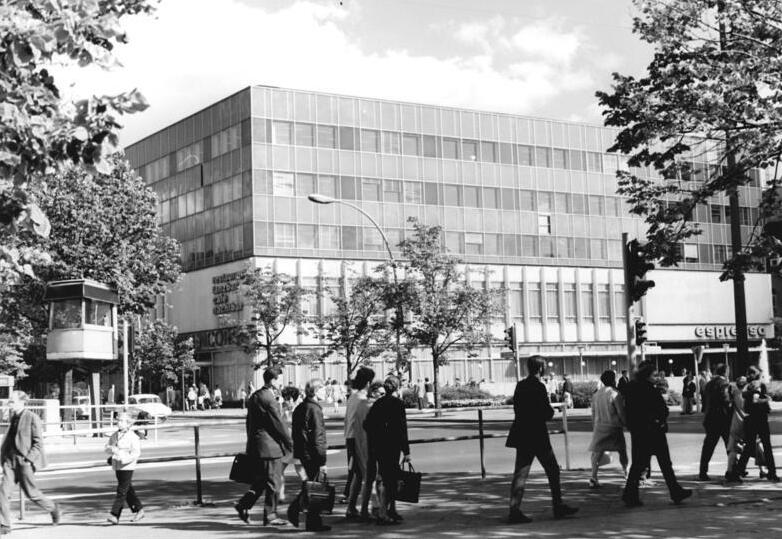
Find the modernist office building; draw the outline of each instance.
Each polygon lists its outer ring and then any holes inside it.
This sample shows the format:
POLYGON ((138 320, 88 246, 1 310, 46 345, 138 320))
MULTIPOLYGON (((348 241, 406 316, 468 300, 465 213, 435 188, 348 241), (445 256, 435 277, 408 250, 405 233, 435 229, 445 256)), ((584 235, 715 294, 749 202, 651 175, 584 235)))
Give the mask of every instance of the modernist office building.
MULTIPOLYGON (((623 158, 606 152, 616 132, 602 127, 510 115, 258 86, 243 90, 128 147, 129 161, 160 196, 160 222, 181 244, 186 276, 168 298, 167 318, 183 332, 196 335, 202 374, 230 391, 253 377, 252 360, 232 342, 230 327, 251 316, 237 292, 237 274, 248 265, 269 265, 296 276, 303 286, 319 291, 336 285, 340 276, 368 272, 387 256, 379 233, 361 214, 343 204, 315 205, 306 196, 315 192, 355 203, 375 218, 394 245, 409 231, 408 216, 444 227, 447 247, 465 261, 467 271, 490 287, 507 288, 504 317, 493 324, 498 343, 474 360, 453 352, 443 377, 510 382, 516 378, 511 362, 500 359, 502 330, 507 324, 518 323, 521 354, 542 353, 552 358, 555 372, 594 373, 626 361, 621 234, 643 238, 643 222, 629 215, 625 202, 616 195, 615 169, 626 166, 623 158)), ((718 282, 719 269, 729 250, 728 201, 720 198, 696 215, 705 233, 683 246, 684 261, 678 269, 653 272, 658 285, 644 300, 642 308, 654 346, 649 349, 668 369, 692 365, 692 345, 706 345, 706 358, 730 353, 733 316, 731 284, 718 282)), ((751 345, 773 335, 770 276, 752 273, 747 280, 751 345)), ((743 234, 750 234, 761 190, 758 179, 741 191, 743 234)), ((332 308, 325 293, 311 298, 305 308, 312 315, 325 314, 332 308)), ((415 378, 432 371, 423 353, 412 371, 415 378)), ((291 333, 286 338, 303 346, 318 347, 318 341, 291 333)), ((694 181, 707 164, 695 162, 692 168, 694 181)), ((324 375, 341 377, 338 365, 330 365, 324 375)))

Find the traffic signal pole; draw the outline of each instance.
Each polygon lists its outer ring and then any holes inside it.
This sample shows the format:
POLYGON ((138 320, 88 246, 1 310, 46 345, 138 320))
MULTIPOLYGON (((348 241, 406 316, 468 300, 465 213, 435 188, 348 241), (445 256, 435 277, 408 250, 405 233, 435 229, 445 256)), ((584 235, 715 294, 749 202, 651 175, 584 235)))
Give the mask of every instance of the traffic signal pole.
POLYGON ((628 233, 622 233, 622 254, 624 274, 624 294, 626 313, 626 334, 627 356, 627 370, 632 373, 635 367, 634 358, 634 349, 633 345, 634 335, 634 310, 630 295, 630 288, 632 284, 632 280, 628 270, 628 259, 626 246, 628 243, 628 233))
POLYGON ((521 380, 520 360, 519 356, 517 336, 518 334, 518 329, 516 323, 512 323, 513 332, 514 344, 513 348, 514 360, 516 367, 516 371, 517 383, 521 380))

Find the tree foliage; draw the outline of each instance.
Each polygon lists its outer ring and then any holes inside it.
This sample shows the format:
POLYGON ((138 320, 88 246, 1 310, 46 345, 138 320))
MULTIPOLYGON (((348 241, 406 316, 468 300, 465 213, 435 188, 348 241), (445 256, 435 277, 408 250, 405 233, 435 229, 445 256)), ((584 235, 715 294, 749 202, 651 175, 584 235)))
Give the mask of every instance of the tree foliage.
POLYGON ((388 350, 391 345, 390 329, 385 318, 384 308, 385 280, 380 280, 370 277, 360 277, 351 283, 343 277, 337 290, 327 290, 334 305, 334 313, 324 316, 317 324, 317 330, 326 344, 326 350, 321 356, 321 361, 332 355, 338 355, 345 359, 348 378, 359 366, 366 365, 371 359, 379 356, 388 350), (341 290, 347 289, 346 294, 342 294, 341 290))
MULTIPOLYGON (((703 232, 694 221, 697 206, 708 204, 717 194, 747 193, 740 188, 750 183, 753 168, 773 169, 775 186, 782 147, 782 23, 782 4, 772 0, 633 0, 639 14, 634 19, 633 31, 654 47, 654 56, 642 78, 614 73, 613 91, 596 93, 604 109, 605 125, 620 128, 615 144, 609 150, 627 154, 629 169, 618 171, 619 193, 628 197, 632 212, 643 217, 648 225, 648 256, 666 266, 678 264, 682 255, 678 245, 703 232)), ((778 244, 758 227, 725 265, 722 279, 739 277, 752 266, 754 258, 779 249, 778 244)), ((779 200, 774 189, 764 197, 761 216, 779 210, 779 200)))
POLYGON ((241 288, 243 294, 252 313, 252 321, 241 326, 237 333, 238 339, 247 353, 254 357, 258 351, 263 351, 266 357, 265 363, 255 362, 255 368, 268 367, 295 360, 296 354, 294 347, 279 341, 286 329, 294 330, 297 334, 307 334, 302 325, 306 318, 301 308, 302 299, 312 293, 299 285, 294 277, 284 273, 279 273, 268 267, 262 268, 247 268, 241 288))
POLYGON ((138 376, 161 386, 178 383, 183 370, 191 370, 195 367, 194 356, 194 344, 192 338, 182 339, 177 339, 177 329, 161 320, 148 316, 142 318, 141 328, 136 337, 133 364, 129 366, 129 373, 133 388, 138 376))
POLYGON ((439 367, 445 363, 448 351, 457 347, 466 349, 471 356, 475 347, 487 343, 491 337, 487 329, 495 307, 495 291, 471 286, 459 268, 461 261, 447 252, 443 246, 441 227, 422 224, 410 217, 414 232, 399 244, 402 252, 404 279, 399 285, 405 297, 407 314, 405 333, 410 342, 427 348, 431 354, 434 370, 435 404, 439 407, 438 380, 439 367))
POLYGON ((95 96, 70 103, 64 101, 50 69, 54 64, 68 68, 95 65, 109 69, 115 62, 111 52, 116 45, 126 42, 126 36, 119 23, 123 16, 152 12, 151 0, 86 0, 62 2, 51 0, 9 0, 0 3, 0 292, 25 275, 32 275, 32 266, 46 262, 45 252, 33 240, 49 235, 49 225, 45 213, 38 208, 35 192, 66 163, 79 165, 92 172, 107 174, 111 172, 111 162, 106 158, 116 151, 119 115, 146 109, 147 103, 137 90, 114 96, 95 96))
POLYGON ((43 344, 47 324, 46 309, 43 299, 46 282, 74 278, 89 278, 117 287, 120 298, 119 314, 143 314, 180 274, 178 242, 163 233, 156 216, 157 196, 131 169, 122 156, 116 155, 108 159, 113 172, 106 174, 90 174, 78 167, 71 167, 51 177, 36 195, 50 219, 52 232, 41 244, 52 257, 49 263, 35 267, 36 278, 26 276, 0 296, 0 335, 5 335, 19 353, 27 346, 43 344))

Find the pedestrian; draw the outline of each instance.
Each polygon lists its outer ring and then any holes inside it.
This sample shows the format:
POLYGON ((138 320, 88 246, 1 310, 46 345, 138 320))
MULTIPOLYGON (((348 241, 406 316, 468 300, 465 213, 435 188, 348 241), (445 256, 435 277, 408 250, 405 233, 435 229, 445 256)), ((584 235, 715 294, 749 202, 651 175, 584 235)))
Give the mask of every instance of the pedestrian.
POLYGON ((563 396, 562 401, 564 405, 568 408, 573 408, 573 397, 574 389, 573 384, 568 374, 563 374, 562 395, 563 396))
POLYGON ((733 411, 731 421, 727 451, 728 451, 728 464, 725 479, 729 482, 741 480, 741 475, 737 467, 739 456, 744 446, 744 435, 745 429, 744 424, 747 414, 744 408, 744 403, 743 392, 747 385, 747 376, 740 376, 730 385, 729 389, 733 411))
POLYGON ((744 403, 744 408, 747 414, 744 422, 745 432, 745 448, 741 455, 737 464, 737 470, 740 476, 745 469, 749 459, 758 450, 757 445, 758 438, 762 446, 762 452, 768 470, 767 475, 768 480, 774 482, 780 481, 776 471, 773 452, 771 444, 768 418, 770 411, 770 401, 765 384, 761 382, 761 370, 755 366, 749 366, 747 377, 748 383, 743 393, 744 403))
POLYGON ((171 408, 173 408, 175 404, 175 392, 172 386, 168 385, 166 389, 166 404, 171 408))
POLYGON ((555 375, 552 371, 548 376, 544 378, 544 383, 546 386, 548 391, 550 402, 558 402, 558 385, 556 381, 555 375))
POLYGON ((197 397, 197 393, 194 386, 190 385, 187 396, 187 409, 191 411, 196 409, 197 397))
POLYGON ((132 477, 137 465, 137 461, 141 453, 140 440, 136 433, 130 428, 133 422, 130 416, 123 412, 118 417, 117 423, 118 429, 110 438, 105 447, 105 452, 110 455, 109 459, 118 483, 114 502, 107 520, 114 525, 118 524, 123 507, 126 501, 133 514, 130 520, 134 522, 141 520, 144 516, 143 507, 132 485, 132 477))
MULTIPOLYGON (((289 431, 291 430, 293 411, 298 404, 300 394, 300 390, 290 383, 289 385, 281 390, 281 394, 283 401, 281 407, 282 417, 285 424, 289 431)), ((287 453, 282 460, 282 468, 280 474, 280 487, 278 497, 279 502, 285 502, 285 469, 292 463, 298 475, 303 478, 307 478, 298 459, 294 457, 292 453, 287 453)))
POLYGON ((634 379, 626 385, 625 399, 627 424, 631 434, 632 454, 632 461, 622 498, 627 507, 637 507, 643 505, 639 497, 638 488, 641 475, 650 464, 651 456, 655 455, 669 490, 670 498, 677 504, 692 495, 692 490, 681 487, 676 478, 673 469, 666 437, 668 408, 659 390, 655 385, 656 369, 653 361, 645 360, 639 363, 634 379))
MULTIPOLYGON (((294 452, 294 457, 299 459, 306 474, 306 480, 313 481, 320 479, 325 479, 327 443, 325 426, 322 409, 317 400, 317 391, 324 383, 316 378, 305 385, 305 397, 302 403, 297 406, 293 413, 292 424, 294 452)), ((304 508, 306 512, 305 531, 329 531, 331 527, 323 524, 318 506, 310 505, 304 508)), ((297 527, 301 508, 303 490, 288 508, 288 519, 297 527)))
POLYGON ((527 359, 528 376, 516 385, 513 398, 514 420, 508 435, 505 446, 516 449, 513 479, 511 485, 509 523, 528 523, 532 521, 521 509, 525 486, 533 460, 537 458, 546 473, 551 491, 555 519, 575 514, 579 510, 565 504, 562 499, 560 480, 560 469, 552 448, 546 423, 555 413, 550 404, 548 392, 541 379, 546 363, 540 355, 533 355, 527 359))
POLYGON ((293 444, 287 428, 281 417, 280 408, 275 396, 275 391, 280 385, 280 370, 275 367, 268 367, 263 374, 264 385, 249 397, 246 424, 247 437, 246 454, 253 461, 255 472, 250 490, 236 503, 235 508, 241 520, 249 523, 249 511, 261 495, 265 495, 263 525, 285 526, 289 523, 277 516, 278 494, 281 480, 282 458, 293 450, 293 444))
POLYGON ((683 371, 682 394, 682 408, 681 415, 689 415, 693 413, 693 408, 697 386, 693 377, 685 368, 683 371))
POLYGON ((115 384, 111 384, 108 390, 107 395, 106 404, 109 405, 114 405, 116 402, 115 396, 116 394, 115 384))
POLYGON ((347 446, 350 452, 349 469, 352 475, 347 503, 346 519, 351 520, 357 519, 363 522, 369 522, 369 504, 375 477, 374 463, 370 458, 366 431, 363 425, 371 406, 368 393, 369 388, 375 376, 374 370, 366 367, 360 367, 353 381, 354 389, 347 403, 345 433, 347 446), (360 513, 356 506, 360 494, 361 496, 361 508, 360 513))
POLYGON ((10 500, 14 487, 18 483, 26 498, 50 514, 53 525, 59 524, 61 517, 60 507, 49 498, 43 495, 36 485, 34 475, 37 470, 45 467, 45 458, 43 444, 43 428, 41 419, 33 412, 25 408, 28 395, 22 391, 12 391, 7 402, 10 412, 10 424, 0 447, 0 464, 2 468, 2 479, 0 483, 0 535, 11 533, 11 521, 10 500))
POLYGON ((333 411, 335 414, 338 412, 339 406, 342 402, 343 398, 342 392, 342 388, 336 379, 333 379, 331 383, 331 388, 333 411))
POLYGON ((395 375, 389 375, 383 383, 385 394, 374 403, 367 414, 364 424, 368 440, 370 457, 376 465, 376 481, 378 492, 378 509, 377 524, 382 525, 396 524, 403 520, 396 508, 396 498, 400 468, 400 454, 405 464, 411 462, 405 409, 404 404, 398 396, 400 381, 395 375))
POLYGON ((616 389, 622 394, 626 385, 629 381, 627 370, 623 370, 622 369, 620 378, 618 379, 616 389))
POLYGON ((434 390, 433 385, 430 381, 428 377, 425 377, 424 386, 425 397, 427 405, 427 407, 435 407, 434 390))
POLYGON ((219 409, 222 407, 223 399, 222 392, 219 385, 216 385, 213 394, 213 402, 214 408, 219 409))
POLYGON ((708 470, 709 463, 720 438, 722 438, 726 448, 726 454, 728 449, 731 423, 733 412, 729 383, 726 377, 727 368, 725 364, 718 364, 715 369, 715 375, 705 385, 702 393, 704 416, 703 426, 705 431, 705 435, 701 452, 698 480, 703 481, 709 481, 708 470))
POLYGON ((626 424, 624 398, 616 388, 616 373, 612 370, 605 370, 601 376, 602 387, 595 392, 592 399, 593 438, 589 447, 591 454, 592 475, 589 481, 589 488, 598 488, 599 484, 597 475, 602 455, 606 452, 618 452, 625 479, 627 475, 628 458, 623 429, 626 424))

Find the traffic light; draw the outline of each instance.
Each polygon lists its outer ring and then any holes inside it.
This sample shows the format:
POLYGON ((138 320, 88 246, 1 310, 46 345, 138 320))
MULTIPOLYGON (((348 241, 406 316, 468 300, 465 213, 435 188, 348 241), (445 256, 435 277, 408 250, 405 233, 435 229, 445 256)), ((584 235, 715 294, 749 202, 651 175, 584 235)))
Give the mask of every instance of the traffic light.
POLYGON ((647 335, 646 323, 641 319, 635 320, 635 343, 638 347, 642 345, 648 340, 647 335))
POLYGON ((512 325, 504 330, 505 336, 504 340, 506 345, 510 350, 515 351, 517 347, 516 331, 516 327, 512 325))
POLYGON ((635 239, 625 245, 625 271, 626 283, 630 304, 637 302, 644 296, 649 289, 655 286, 655 281, 645 279, 646 273, 656 267, 651 263, 646 260, 643 246, 635 239))

